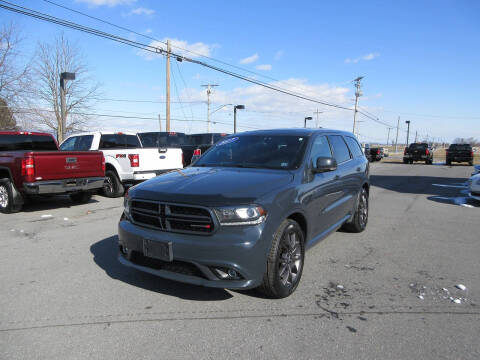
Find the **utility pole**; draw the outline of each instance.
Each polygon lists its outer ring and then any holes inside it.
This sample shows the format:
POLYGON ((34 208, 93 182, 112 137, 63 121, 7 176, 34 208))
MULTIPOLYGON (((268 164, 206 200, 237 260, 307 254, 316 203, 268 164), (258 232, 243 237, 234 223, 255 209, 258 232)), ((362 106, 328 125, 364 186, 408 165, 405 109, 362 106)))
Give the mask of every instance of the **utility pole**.
POLYGON ((399 115, 397 122, 396 140, 395 143, 395 152, 397 152, 398 139, 399 125, 400 121, 400 117, 399 115))
POLYGON ((316 115, 316 128, 320 127, 319 126, 319 114, 323 113, 324 112, 320 112, 318 109, 317 107, 317 110, 314 112, 312 113, 316 115))
POLYGON ((418 131, 416 131, 415 136, 415 143, 417 143, 418 133, 418 131))
POLYGON ((355 84, 356 91, 355 92, 355 108, 354 112, 353 131, 353 132, 355 136, 356 124, 357 112, 358 112, 357 108, 358 104, 358 98, 362 95, 361 88, 361 83, 360 83, 363 78, 361 75, 360 77, 358 77, 354 80, 355 84))
POLYGON ((406 147, 408 147, 409 143, 409 136, 410 122, 408 119, 405 123, 407 124, 407 132, 406 147))
POLYGON ((389 140, 390 130, 394 128, 391 127, 388 127, 387 144, 386 142, 387 147, 389 144, 389 140))
POLYGON ((167 40, 167 46, 166 67, 166 131, 169 132, 170 130, 170 57, 171 49, 170 40, 167 40))
POLYGON ((217 84, 205 84, 200 86, 205 87, 206 87, 207 91, 207 133, 210 133, 210 95, 211 95, 213 91, 212 88, 220 85, 217 84))
POLYGON ((159 131, 162 132, 161 116, 160 113, 159 115, 158 113, 159 127, 159 131))

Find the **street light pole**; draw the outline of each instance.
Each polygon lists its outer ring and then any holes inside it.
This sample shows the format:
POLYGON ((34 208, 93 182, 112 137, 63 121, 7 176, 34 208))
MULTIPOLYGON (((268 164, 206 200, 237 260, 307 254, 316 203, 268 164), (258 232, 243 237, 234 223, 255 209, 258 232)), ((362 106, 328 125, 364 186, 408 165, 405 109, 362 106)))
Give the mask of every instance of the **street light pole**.
POLYGON ((305 117, 304 120, 304 128, 306 128, 307 119, 308 120, 312 120, 312 117, 305 117))
POLYGON ((407 124, 407 136, 406 147, 408 147, 409 143, 408 145, 409 141, 409 135, 410 121, 408 120, 404 122, 407 124))
POLYGON ((235 105, 234 108, 234 135, 236 132, 236 117, 237 109, 245 109, 245 106, 243 105, 235 105))
POLYGON ((61 122, 58 126, 57 135, 57 140, 59 144, 64 140, 66 131, 66 97, 65 80, 75 80, 75 73, 63 72, 60 75, 60 91, 61 113, 61 122))

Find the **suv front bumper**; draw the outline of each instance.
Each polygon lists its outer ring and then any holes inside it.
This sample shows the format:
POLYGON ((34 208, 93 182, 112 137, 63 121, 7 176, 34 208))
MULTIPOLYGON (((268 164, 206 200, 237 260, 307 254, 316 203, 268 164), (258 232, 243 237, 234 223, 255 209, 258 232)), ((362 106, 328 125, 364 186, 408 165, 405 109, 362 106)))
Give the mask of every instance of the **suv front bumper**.
POLYGON ((122 217, 118 227, 120 249, 118 259, 123 264, 145 272, 165 278, 182 282, 210 287, 234 289, 247 289, 256 287, 261 284, 266 267, 267 242, 261 240, 270 238, 265 233, 263 224, 252 226, 240 226, 221 228, 212 235, 196 235, 159 231, 135 225, 122 217), (144 247, 144 239, 172 244, 173 262, 165 261, 148 258, 143 255, 144 247), (231 269, 241 276, 237 279, 222 279, 214 269, 231 269))
POLYGON ((103 187, 104 183, 104 177, 92 177, 90 178, 81 178, 65 179, 55 180, 39 181, 23 184, 24 191, 28 194, 34 195, 39 194, 55 194, 95 190, 103 187))

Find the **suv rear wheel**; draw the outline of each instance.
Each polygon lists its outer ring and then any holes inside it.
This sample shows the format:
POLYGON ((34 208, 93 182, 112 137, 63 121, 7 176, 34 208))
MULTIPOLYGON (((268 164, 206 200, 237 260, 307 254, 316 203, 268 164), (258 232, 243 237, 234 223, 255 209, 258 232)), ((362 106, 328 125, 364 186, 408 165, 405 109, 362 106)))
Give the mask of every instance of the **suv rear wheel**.
POLYGON ((273 298, 283 298, 288 296, 294 292, 300 281, 303 269, 305 253, 304 236, 303 232, 298 223, 290 219, 285 219, 277 230, 272 241, 272 246, 267 261, 267 268, 263 278, 263 282, 259 289, 262 292, 266 295, 273 298))

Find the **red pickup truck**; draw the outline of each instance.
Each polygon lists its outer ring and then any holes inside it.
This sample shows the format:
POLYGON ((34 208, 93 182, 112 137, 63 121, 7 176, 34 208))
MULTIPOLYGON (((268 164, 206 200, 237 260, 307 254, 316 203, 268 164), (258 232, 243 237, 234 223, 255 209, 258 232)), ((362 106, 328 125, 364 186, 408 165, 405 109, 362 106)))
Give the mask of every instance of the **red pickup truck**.
POLYGON ((19 211, 29 195, 36 195, 68 193, 72 201, 79 203, 84 203, 89 201, 94 191, 103 187, 105 172, 105 162, 102 152, 96 151, 60 151, 56 142, 51 134, 31 132, 13 132, 0 132, 0 212, 7 213, 19 211))

